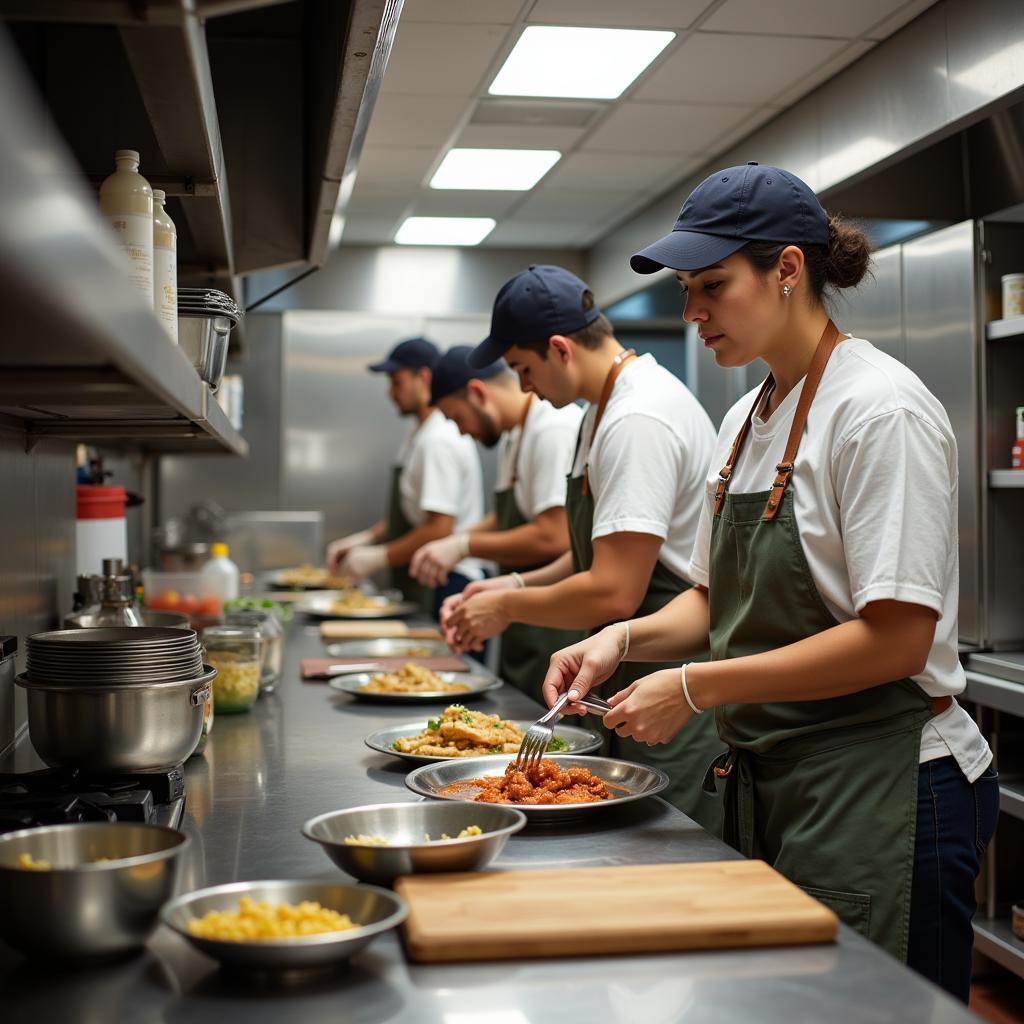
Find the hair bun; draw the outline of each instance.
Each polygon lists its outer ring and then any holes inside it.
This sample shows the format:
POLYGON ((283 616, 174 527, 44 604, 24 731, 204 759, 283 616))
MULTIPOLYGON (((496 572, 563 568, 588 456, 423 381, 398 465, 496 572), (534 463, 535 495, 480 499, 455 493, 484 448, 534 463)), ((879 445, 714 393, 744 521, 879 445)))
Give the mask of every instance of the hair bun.
POLYGON ((827 284, 839 289, 853 287, 860 283, 867 274, 870 261, 871 247, 869 239, 863 230, 838 216, 830 215, 828 222, 828 256, 825 271, 827 284))

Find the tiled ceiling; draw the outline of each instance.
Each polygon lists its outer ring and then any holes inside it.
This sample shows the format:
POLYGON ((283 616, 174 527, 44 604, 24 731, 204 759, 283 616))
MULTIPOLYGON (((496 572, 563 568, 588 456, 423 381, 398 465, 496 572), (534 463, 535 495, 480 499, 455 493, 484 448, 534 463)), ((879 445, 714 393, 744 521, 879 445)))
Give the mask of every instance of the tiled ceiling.
POLYGON ((342 244, 388 244, 406 216, 488 216, 498 221, 484 247, 587 247, 695 169, 827 80, 930 6, 935 0, 582 0, 405 0, 394 48, 360 161, 355 188, 348 208, 342 244), (521 99, 488 97, 487 88, 525 27, 532 24, 597 27, 671 29, 677 36, 618 101, 521 99), (558 149, 564 156, 530 192, 431 190, 427 184, 447 150, 453 146, 558 149))

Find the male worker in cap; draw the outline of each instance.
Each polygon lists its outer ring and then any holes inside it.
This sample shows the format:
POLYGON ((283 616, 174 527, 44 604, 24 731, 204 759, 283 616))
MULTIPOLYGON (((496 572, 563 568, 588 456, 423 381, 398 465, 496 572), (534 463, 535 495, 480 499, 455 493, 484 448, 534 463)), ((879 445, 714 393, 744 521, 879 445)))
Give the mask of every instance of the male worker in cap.
POLYGON ((436 614, 444 597, 458 592, 471 580, 483 577, 481 564, 469 558, 456 564, 444 587, 436 593, 413 580, 406 569, 414 552, 427 542, 446 537, 479 521, 483 514, 482 472, 476 446, 430 404, 431 376, 440 351, 426 338, 413 338, 396 345, 386 359, 369 367, 371 372, 388 374, 390 382, 388 395, 402 416, 412 417, 415 422, 393 468, 388 518, 356 533, 330 543, 327 553, 328 568, 340 575, 357 580, 390 566, 392 583, 407 599, 415 601, 428 613, 436 614))
MULTIPOLYGON (((429 543, 414 554, 409 572, 424 585, 443 585, 457 561, 470 555, 498 563, 513 580, 522 581, 521 573, 544 566, 570 550, 565 506, 566 480, 583 411, 575 404, 559 409, 521 390, 518 379, 502 359, 474 370, 467 362, 472 346, 457 346, 442 355, 432 374, 431 401, 464 433, 490 448, 500 444, 494 510, 469 529, 429 543)), ((504 680, 541 702, 541 688, 552 653, 581 639, 584 633, 513 622, 502 635, 499 673, 504 680)))
MULTIPOLYGON (((444 603, 440 622, 455 650, 472 649, 513 622, 595 630, 608 623, 654 612, 692 585, 690 560, 716 435, 708 415, 685 385, 648 355, 623 350, 586 283, 562 267, 538 264, 513 277, 500 289, 493 307, 490 336, 470 355, 470 365, 485 365, 504 355, 524 387, 561 408, 581 398, 587 401, 568 484, 566 505, 572 550, 546 567, 524 574, 524 588, 505 575, 475 585, 444 603)), ((670 744, 653 747, 614 734, 609 738, 613 755, 662 767, 672 779, 666 797, 712 832, 721 834, 721 802, 702 791, 707 766, 724 750, 710 716, 702 716, 670 744)), ((624 663, 606 683, 605 693, 614 693, 656 668, 650 664, 624 663)))

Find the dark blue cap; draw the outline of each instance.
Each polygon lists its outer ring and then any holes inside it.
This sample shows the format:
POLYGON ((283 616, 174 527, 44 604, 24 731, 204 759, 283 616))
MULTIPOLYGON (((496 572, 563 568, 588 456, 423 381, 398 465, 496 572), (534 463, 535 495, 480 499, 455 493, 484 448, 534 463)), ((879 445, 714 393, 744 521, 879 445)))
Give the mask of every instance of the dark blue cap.
POLYGON ((367 368, 373 373, 392 373, 401 369, 420 369, 425 367, 433 369, 440 356, 437 346, 424 337, 416 337, 401 342, 392 349, 385 360, 371 365, 367 368))
POLYGON ((587 284, 565 268, 553 265, 532 265, 505 283, 499 291, 493 306, 490 334, 469 356, 469 365, 473 367, 485 366, 500 358, 515 344, 542 342, 557 334, 567 334, 581 329, 594 321, 602 313, 596 304, 584 309, 583 293, 590 290, 587 284))
POLYGON ((635 272, 648 275, 666 267, 676 270, 693 271, 718 263, 752 240, 794 244, 828 244, 828 217, 813 191, 799 177, 778 168, 753 162, 715 172, 698 185, 686 199, 672 232, 632 256, 629 263, 635 272))
POLYGON ((431 384, 431 404, 435 405, 441 400, 465 387, 471 379, 485 380, 493 377, 507 369, 507 364, 501 359, 479 368, 471 367, 467 359, 474 350, 472 346, 462 345, 453 347, 442 355, 433 369, 431 384))

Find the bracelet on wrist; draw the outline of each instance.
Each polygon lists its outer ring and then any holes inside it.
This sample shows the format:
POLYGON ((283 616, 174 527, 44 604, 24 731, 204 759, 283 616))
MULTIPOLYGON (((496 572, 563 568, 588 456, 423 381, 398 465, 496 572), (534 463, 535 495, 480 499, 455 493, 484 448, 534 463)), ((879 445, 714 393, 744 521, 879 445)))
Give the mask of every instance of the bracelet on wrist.
POLYGON ((514 571, 509 574, 514 583, 516 588, 526 588, 526 583, 521 573, 514 571))
POLYGON ((622 624, 625 628, 624 644, 620 656, 620 661, 625 659, 629 651, 631 639, 630 628, 630 624, 629 620, 625 620, 622 624))
POLYGON ((457 547, 460 558, 465 558, 470 556, 470 538, 468 532, 462 532, 457 535, 457 547))
POLYGON ((688 689, 686 672, 687 668, 687 663, 683 663, 680 670, 681 680, 681 686, 685 700, 691 709, 696 714, 702 714, 704 709, 698 707, 691 697, 688 689))

